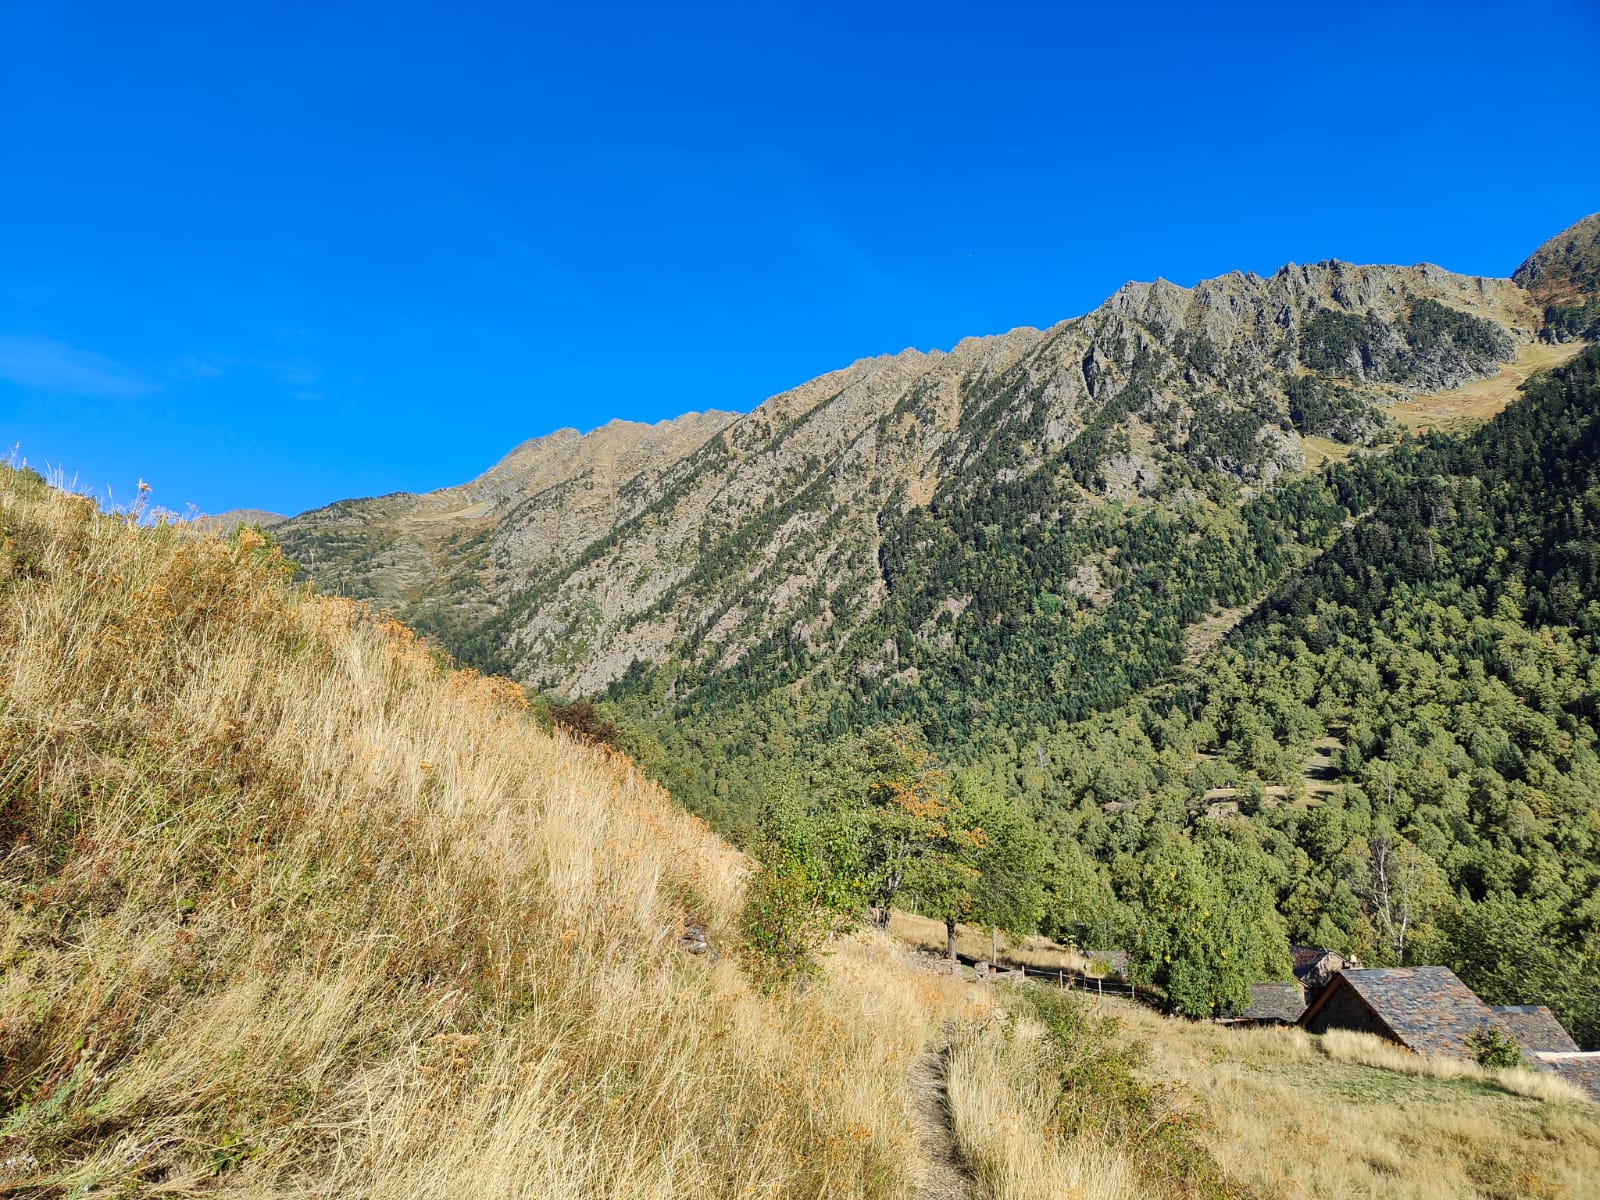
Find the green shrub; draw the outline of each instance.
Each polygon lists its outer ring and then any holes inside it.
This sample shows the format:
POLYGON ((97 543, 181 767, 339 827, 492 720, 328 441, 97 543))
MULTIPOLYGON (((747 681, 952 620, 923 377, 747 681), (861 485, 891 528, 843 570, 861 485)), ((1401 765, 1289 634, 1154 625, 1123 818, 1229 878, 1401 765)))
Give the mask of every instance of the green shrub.
POLYGON ((1494 1026, 1487 1026, 1467 1034, 1465 1041, 1476 1062, 1486 1068, 1514 1068, 1522 1065, 1522 1053, 1515 1037, 1494 1026))
POLYGON ((1104 1144, 1124 1147, 1146 1180, 1164 1189, 1179 1180, 1188 1194, 1203 1200, 1225 1200, 1245 1193, 1230 1181, 1200 1140, 1202 1122, 1186 1096, 1175 1088, 1143 1078, 1149 1055, 1145 1044, 1128 1038, 1114 1017, 1099 1015, 1075 996, 1032 987, 1025 991, 1045 1029, 1056 1061, 1060 1092, 1054 1099, 1053 1127, 1064 1141, 1086 1136, 1104 1144))
POLYGON ((858 843, 849 825, 806 812, 795 800, 782 795, 769 801, 762 814, 757 840, 751 849, 760 866, 749 878, 739 920, 739 958, 757 988, 771 993, 817 975, 820 969, 817 959, 828 940, 854 928, 865 908, 866 896, 858 843))
POLYGON ((819 921, 816 883, 797 864, 761 865, 749 880, 740 922, 740 959, 760 989, 774 991, 815 975, 820 968, 815 955, 826 932, 826 921, 819 921))

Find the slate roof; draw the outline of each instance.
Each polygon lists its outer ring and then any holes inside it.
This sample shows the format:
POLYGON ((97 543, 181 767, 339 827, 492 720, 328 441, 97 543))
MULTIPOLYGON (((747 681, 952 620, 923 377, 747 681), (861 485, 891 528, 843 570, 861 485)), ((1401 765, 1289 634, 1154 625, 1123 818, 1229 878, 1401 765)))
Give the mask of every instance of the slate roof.
POLYGON ((1316 965, 1324 956, 1333 953, 1325 948, 1300 946, 1289 947, 1292 970, 1297 974, 1316 965))
POLYGON ((1464 1040, 1469 1033, 1496 1022, 1489 1008, 1446 967, 1348 969, 1340 972, 1300 1020, 1305 1025, 1341 988, 1349 987, 1401 1044, 1418 1053, 1465 1059, 1471 1057, 1464 1040))
POLYGON ((1333 973, 1344 966, 1344 959, 1336 953, 1323 947, 1290 946, 1291 969, 1296 978, 1305 986, 1323 986, 1330 980, 1333 973))
POLYGON ((1587 1053, 1541 1056, 1539 1061, 1547 1068, 1586 1091, 1595 1100, 1600 1101, 1600 1053, 1587 1053))
POLYGON ((1515 1006, 1491 1006, 1490 1010, 1496 1023, 1516 1040, 1521 1050, 1527 1055, 1541 1052, 1574 1053, 1580 1049, 1548 1007, 1540 1005, 1519 1005, 1515 1006))
POLYGON ((1247 1009, 1235 1015, 1235 1019, 1266 1022, 1277 1021, 1287 1024, 1294 1024, 1305 1010, 1304 992, 1298 983, 1283 982, 1279 983, 1260 983, 1250 985, 1252 1001, 1247 1009))

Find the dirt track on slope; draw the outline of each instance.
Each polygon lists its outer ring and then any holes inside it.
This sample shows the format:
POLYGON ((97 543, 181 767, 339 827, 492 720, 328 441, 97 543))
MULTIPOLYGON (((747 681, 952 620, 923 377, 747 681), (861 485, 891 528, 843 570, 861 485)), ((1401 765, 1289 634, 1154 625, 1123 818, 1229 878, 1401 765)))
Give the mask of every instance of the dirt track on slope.
POLYGON ((921 1056, 913 1068, 909 1080, 916 1111, 925 1173, 917 1194, 918 1200, 970 1200, 973 1193, 954 1138, 946 1088, 947 1052, 930 1051, 921 1056))

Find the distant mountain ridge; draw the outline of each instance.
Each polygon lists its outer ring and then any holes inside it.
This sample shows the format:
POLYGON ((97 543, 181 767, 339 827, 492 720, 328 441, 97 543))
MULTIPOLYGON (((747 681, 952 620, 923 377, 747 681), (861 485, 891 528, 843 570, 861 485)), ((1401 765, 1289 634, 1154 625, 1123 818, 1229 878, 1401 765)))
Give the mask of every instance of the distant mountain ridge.
MULTIPOLYGON (((1393 404, 1487 378, 1540 337, 1551 338, 1551 299, 1568 298, 1594 256, 1593 217, 1542 246, 1512 281, 1458 275, 1434 266, 1287 265, 1268 277, 1236 272, 1186 288, 1163 281, 1127 284, 1091 313, 1052 326, 964 340, 948 352, 905 352, 858 362, 769 399, 747 414, 700 413, 648 427, 616 421, 581 437, 568 429, 523 444, 478 480, 440 492, 343 501, 278 525, 286 552, 323 588, 373 599, 437 637, 459 657, 565 693, 597 693, 639 665, 681 661, 702 675, 732 668, 776 635, 816 657, 840 652, 889 594, 883 550, 912 513, 937 514, 978 503, 997 486, 1031 488, 1039 503, 1011 514, 1017 522, 1059 521, 1109 505, 1168 508, 1218 502, 1215 487, 1248 492, 1305 469, 1307 441, 1359 444, 1379 433, 1393 404)), ((1093 593, 1099 566, 1085 563, 1079 590, 1093 593)), ((959 608, 960 593, 938 598, 959 608)))
POLYGON ((271 528, 292 519, 286 515, 255 508, 241 508, 226 511, 214 515, 206 514, 193 518, 193 525, 202 531, 227 533, 242 525, 254 525, 263 528, 271 528))

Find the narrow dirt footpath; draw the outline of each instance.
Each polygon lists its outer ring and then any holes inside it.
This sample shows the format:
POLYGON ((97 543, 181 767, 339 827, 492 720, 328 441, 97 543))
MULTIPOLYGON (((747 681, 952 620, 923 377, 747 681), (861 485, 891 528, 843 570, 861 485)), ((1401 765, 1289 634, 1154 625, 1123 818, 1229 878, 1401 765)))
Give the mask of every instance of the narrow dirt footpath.
POLYGON ((953 1133, 946 1086, 946 1053, 931 1050, 920 1057, 911 1072, 909 1081, 920 1133, 920 1153, 926 1167, 923 1182, 917 1194, 918 1200, 973 1200, 974 1195, 968 1175, 963 1168, 953 1133))

